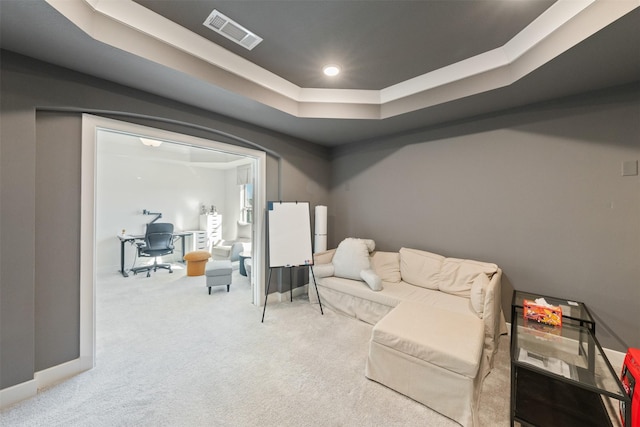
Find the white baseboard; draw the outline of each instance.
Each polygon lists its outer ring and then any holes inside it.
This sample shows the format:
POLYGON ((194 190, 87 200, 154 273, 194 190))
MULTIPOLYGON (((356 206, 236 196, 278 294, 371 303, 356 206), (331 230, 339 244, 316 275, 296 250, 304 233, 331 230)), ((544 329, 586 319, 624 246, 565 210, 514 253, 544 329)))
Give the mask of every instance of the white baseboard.
POLYGON ((90 368, 83 367, 83 360, 80 358, 37 372, 34 374, 34 378, 37 382, 38 390, 58 383, 85 371, 90 368))
POLYGON ((34 379, 0 390, 0 409, 4 409, 21 401, 32 397, 36 395, 38 389, 36 380, 34 379))
POLYGON ((91 368, 91 364, 80 358, 34 373, 34 379, 0 390, 0 410, 26 399, 33 397, 42 389, 51 386, 68 379, 85 371, 91 368))
MULTIPOLYGON (((267 304, 273 304, 288 301, 291 299, 291 294, 289 290, 285 292, 278 292, 270 293, 268 299, 267 304)), ((304 285, 293 289, 293 298, 301 295, 306 295, 308 291, 307 290, 308 284, 304 285)))

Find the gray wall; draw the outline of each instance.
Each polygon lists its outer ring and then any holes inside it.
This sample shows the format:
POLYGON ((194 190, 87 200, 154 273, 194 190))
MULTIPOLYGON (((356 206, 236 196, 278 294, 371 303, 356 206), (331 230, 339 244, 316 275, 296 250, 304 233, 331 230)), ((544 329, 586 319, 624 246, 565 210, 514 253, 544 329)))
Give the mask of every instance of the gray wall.
POLYGON ((80 311, 80 204, 81 200, 80 187, 80 153, 81 141, 78 137, 81 132, 81 124, 77 117, 43 113, 36 113, 36 126, 35 245, 35 263, 31 260, 31 268, 35 268, 35 372, 79 357, 80 311))
POLYGON ((329 247, 334 247, 346 236, 376 239, 378 249, 396 251, 403 246, 427 250, 449 256, 495 262, 504 270, 503 305, 508 316, 512 288, 584 301, 597 318, 597 335, 604 346, 626 352, 625 345, 640 347, 640 330, 637 319, 640 308, 640 176, 621 176, 621 162, 640 160, 640 89, 635 85, 526 108, 500 115, 433 129, 393 140, 377 141, 341 148, 334 153, 331 198, 329 209, 333 231, 329 247))
MULTIPOLYGON (((118 111, 171 119, 228 133, 260 145, 270 153, 267 157, 267 198, 271 200, 285 199, 308 200, 312 205, 328 203, 330 165, 328 149, 178 103, 66 70, 1 50, 0 106, 1 117, 0 136, 0 388, 6 388, 32 379, 35 372, 75 358, 79 355, 79 248, 81 115, 77 113, 50 113, 45 110, 56 107, 118 111)), ((230 143, 241 144, 186 125, 167 125, 157 120, 128 120, 155 127, 230 143)))

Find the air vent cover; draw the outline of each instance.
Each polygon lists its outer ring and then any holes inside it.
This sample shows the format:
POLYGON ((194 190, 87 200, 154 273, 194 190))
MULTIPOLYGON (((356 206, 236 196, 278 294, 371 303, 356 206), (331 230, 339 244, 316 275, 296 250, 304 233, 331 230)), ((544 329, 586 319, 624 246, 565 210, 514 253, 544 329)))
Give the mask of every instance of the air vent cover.
POLYGON ((204 22, 203 25, 244 47, 249 50, 251 50, 263 40, 263 39, 245 28, 218 11, 214 9, 204 22))

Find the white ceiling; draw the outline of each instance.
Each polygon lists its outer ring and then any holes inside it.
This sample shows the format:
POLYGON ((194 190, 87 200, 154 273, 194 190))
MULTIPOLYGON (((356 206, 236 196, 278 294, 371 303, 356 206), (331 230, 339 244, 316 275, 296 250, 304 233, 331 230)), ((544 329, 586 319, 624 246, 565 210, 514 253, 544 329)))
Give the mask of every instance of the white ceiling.
POLYGON ((176 141, 150 138, 161 143, 159 146, 145 146, 140 139, 145 135, 137 135, 115 131, 101 130, 98 133, 98 152, 100 153, 124 157, 145 158, 145 160, 169 163, 176 163, 210 169, 224 170, 233 169, 241 165, 251 164, 252 160, 245 156, 233 154, 214 149, 195 146, 176 141))
POLYGON ((6 49, 324 145, 331 146, 397 134, 555 98, 638 81, 640 77, 640 0, 473 0, 412 2, 408 1, 337 1, 87 0, 1 0, 0 4, 1 46, 6 49), (246 51, 201 25, 214 7, 266 39, 252 51, 246 51), (318 76, 322 63, 338 61, 345 71, 337 80, 327 81, 318 76))

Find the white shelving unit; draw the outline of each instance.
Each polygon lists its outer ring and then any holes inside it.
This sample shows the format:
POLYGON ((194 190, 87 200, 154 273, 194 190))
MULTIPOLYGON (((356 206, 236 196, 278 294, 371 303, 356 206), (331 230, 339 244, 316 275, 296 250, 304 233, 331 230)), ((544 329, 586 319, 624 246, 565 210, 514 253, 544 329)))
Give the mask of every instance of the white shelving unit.
POLYGON ((200 217, 200 229, 204 231, 206 236, 206 245, 205 250, 210 250, 214 243, 222 240, 222 215, 218 214, 201 214, 200 217))

